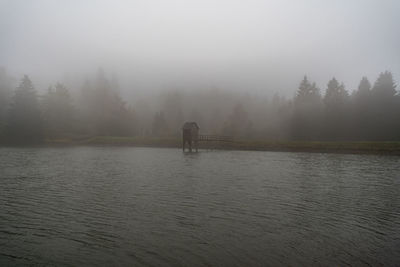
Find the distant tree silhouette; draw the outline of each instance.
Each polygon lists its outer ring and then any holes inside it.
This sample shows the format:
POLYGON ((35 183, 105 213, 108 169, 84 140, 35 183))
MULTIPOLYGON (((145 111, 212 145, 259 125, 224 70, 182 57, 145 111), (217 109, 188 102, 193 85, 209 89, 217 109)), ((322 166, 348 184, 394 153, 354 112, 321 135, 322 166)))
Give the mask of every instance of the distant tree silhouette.
POLYGON ((0 139, 1 139, 5 136, 3 136, 6 123, 6 117, 10 102, 12 94, 12 91, 14 80, 9 76, 4 68, 0 68, 0 139))
POLYGON ((209 132, 213 133, 211 134, 216 134, 220 133, 222 127, 221 123, 222 119, 222 116, 221 111, 219 107, 215 107, 211 112, 209 117, 208 118, 208 124, 209 132))
POLYGON ((355 91, 354 96, 355 100, 358 101, 364 102, 371 97, 371 85, 367 77, 363 76, 359 84, 358 89, 355 91))
POLYGON ((181 134, 181 128, 184 121, 183 106, 183 95, 178 91, 173 91, 168 93, 163 96, 164 99, 162 109, 163 110, 166 121, 169 127, 170 134, 179 135, 181 134))
POLYGON ((396 91, 396 85, 393 79, 392 73, 388 71, 384 71, 386 72, 381 73, 375 83, 372 89, 372 93, 376 100, 381 102, 388 103, 392 103, 393 99, 397 92, 396 91))
POLYGON ((73 126, 74 114, 74 110, 72 102, 72 99, 68 90, 63 84, 57 83, 54 88, 50 86, 47 93, 43 98, 43 114, 45 130, 47 136, 52 137, 61 136, 67 133, 70 133, 74 131, 73 126))
POLYGON ((155 136, 160 136, 164 135, 168 133, 168 126, 163 112, 161 111, 162 112, 157 112, 154 117, 152 128, 152 134, 155 136))
POLYGON ((296 95, 294 101, 294 112, 292 120, 292 135, 294 139, 303 140, 316 140, 320 138, 322 134, 321 122, 322 108, 322 101, 320 91, 316 84, 309 82, 307 76, 304 77, 300 84, 296 95))
POLYGON ((19 86, 15 90, 8 116, 6 132, 7 140, 13 143, 36 143, 42 141, 43 137, 43 123, 39 107, 36 91, 31 81, 27 75, 24 75, 19 86))
POLYGON ((348 107, 349 95, 345 88, 344 84, 339 84, 336 78, 332 78, 328 83, 326 93, 324 97, 325 109, 325 134, 325 139, 332 140, 343 140, 349 138, 347 133, 349 124, 348 116, 348 107))
POLYGON ((90 79, 86 78, 80 90, 80 96, 77 102, 78 114, 77 120, 77 124, 78 132, 81 133, 93 135, 96 134, 95 116, 96 105, 94 99, 94 91, 92 83, 90 79))
POLYGON ((103 70, 99 69, 96 75, 94 82, 86 81, 82 89, 82 101, 80 104, 82 113, 83 124, 88 126, 86 130, 95 135, 110 135, 125 136, 134 134, 134 116, 133 109, 129 109, 124 102, 117 91, 112 88, 110 84, 118 84, 115 80, 111 83, 107 78, 103 70))
POLYGON ((249 132, 251 132, 252 128, 252 123, 249 119, 248 113, 247 113, 242 104, 242 103, 238 102, 233 108, 232 112, 228 117, 226 122, 225 123, 222 131, 224 135, 237 136, 241 137, 245 136, 249 136, 249 132))
POLYGON ((339 84, 339 82, 335 79, 337 78, 332 78, 328 83, 326 93, 324 97, 324 101, 325 105, 329 108, 336 109, 340 109, 348 100, 349 95, 345 88, 343 84, 339 84))
POLYGON ((372 96, 371 113, 371 122, 373 126, 371 130, 373 140, 381 140, 379 141, 392 140, 398 138, 396 130, 398 123, 398 114, 397 116, 398 108, 396 94, 396 85, 393 79, 392 72, 386 71, 379 75, 371 91, 372 96))
POLYGON ((296 104, 315 104, 315 103, 320 101, 321 97, 319 89, 317 88, 315 83, 310 83, 307 76, 304 76, 304 77, 299 86, 295 100, 296 104))
POLYGON ((351 135, 351 139, 356 140, 369 140, 372 138, 371 131, 373 130, 373 126, 371 123, 371 85, 367 77, 363 77, 360 82, 357 90, 353 93, 352 98, 352 125, 351 127, 353 134, 351 135))
POLYGON ((290 124, 292 116, 293 110, 293 106, 292 101, 288 101, 285 97, 280 96, 279 94, 275 93, 270 102, 266 102, 266 110, 262 111, 266 119, 265 133, 259 132, 257 135, 261 137, 264 136, 269 139, 276 140, 282 140, 290 138, 290 124))

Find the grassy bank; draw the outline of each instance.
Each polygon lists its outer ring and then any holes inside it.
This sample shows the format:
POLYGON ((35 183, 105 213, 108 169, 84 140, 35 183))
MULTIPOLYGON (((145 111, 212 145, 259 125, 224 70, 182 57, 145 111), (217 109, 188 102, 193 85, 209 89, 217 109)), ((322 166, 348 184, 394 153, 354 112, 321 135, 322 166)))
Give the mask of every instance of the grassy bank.
MULTIPOLYGON (((205 149, 245 150, 260 151, 280 151, 303 152, 315 152, 338 153, 367 154, 383 154, 400 155, 400 142, 302 142, 280 141, 276 142, 268 141, 261 141, 235 140, 237 141, 222 143, 212 142, 200 143, 200 148, 205 149)), ((71 138, 47 140, 45 144, 52 145, 102 145, 125 146, 158 147, 168 147, 181 148, 181 138, 167 137, 162 138, 154 137, 122 137, 100 136, 95 137, 89 137, 71 138)))

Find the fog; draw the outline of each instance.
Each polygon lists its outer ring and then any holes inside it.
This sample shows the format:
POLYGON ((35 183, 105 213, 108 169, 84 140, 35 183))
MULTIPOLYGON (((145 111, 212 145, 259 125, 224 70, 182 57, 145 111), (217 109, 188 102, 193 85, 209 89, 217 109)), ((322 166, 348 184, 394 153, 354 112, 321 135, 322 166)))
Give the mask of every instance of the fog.
POLYGON ((277 140, 400 140, 400 96, 397 89, 400 71, 400 35, 398 30, 400 7, 399 1, 292 1, 286 0, 272 1, 177 1, 52 1, 48 0, 28 1, 0 1, 0 133, 0 139, 43 140, 68 136, 179 136, 184 121, 195 121, 200 125, 202 133, 222 134, 242 138, 277 140))
POLYGON ((334 76, 344 82, 349 89, 355 89, 361 77, 368 76, 375 80, 380 71, 391 70, 397 79, 400 70, 400 36, 398 32, 400 3, 394 0, 374 1, 323 1, 311 0, 229 1, 225 0, 185 1, 172 0, 168 1, 62 1, 40 0, 36 1, 2 0, 0 6, 0 65, 7 68, 9 73, 18 77, 28 73, 40 88, 45 88, 56 80, 64 82, 73 79, 82 79, 100 67, 118 76, 122 92, 128 96, 173 88, 195 89, 216 88, 253 92, 271 95, 276 92, 292 97, 299 82, 306 73, 322 87, 334 76))

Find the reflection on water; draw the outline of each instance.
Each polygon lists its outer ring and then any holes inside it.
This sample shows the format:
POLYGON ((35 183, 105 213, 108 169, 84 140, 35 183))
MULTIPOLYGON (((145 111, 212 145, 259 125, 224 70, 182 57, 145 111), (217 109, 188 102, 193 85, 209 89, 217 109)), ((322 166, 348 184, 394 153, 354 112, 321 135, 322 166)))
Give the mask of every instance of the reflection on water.
POLYGON ((298 266, 323 265, 333 266, 356 265, 383 265, 394 266, 400 264, 400 158, 380 156, 261 152, 212 151, 185 155, 176 149, 86 147, 73 148, 0 148, 0 265, 137 265, 154 266, 167 265, 206 266, 268 266, 287 265, 298 266))

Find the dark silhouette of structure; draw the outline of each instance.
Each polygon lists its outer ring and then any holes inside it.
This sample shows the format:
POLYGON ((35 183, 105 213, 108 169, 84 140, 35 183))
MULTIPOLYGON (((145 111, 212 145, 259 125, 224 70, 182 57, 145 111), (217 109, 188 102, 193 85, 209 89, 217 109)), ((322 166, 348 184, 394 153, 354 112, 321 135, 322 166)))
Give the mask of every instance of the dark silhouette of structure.
POLYGON ((183 141, 183 150, 185 153, 185 149, 186 143, 187 143, 189 147, 189 152, 192 152, 192 145, 193 143, 196 151, 197 153, 198 151, 198 145, 199 129, 200 129, 196 122, 185 122, 182 128, 183 134, 182 133, 183 141))
POLYGON ((209 142, 219 144, 227 142, 233 142, 233 137, 227 136, 213 135, 209 135, 199 134, 199 127, 197 123, 195 122, 185 122, 182 128, 183 148, 183 152, 185 152, 186 146, 187 143, 188 145, 189 152, 192 152, 192 146, 198 153, 198 143, 201 142, 209 142))

